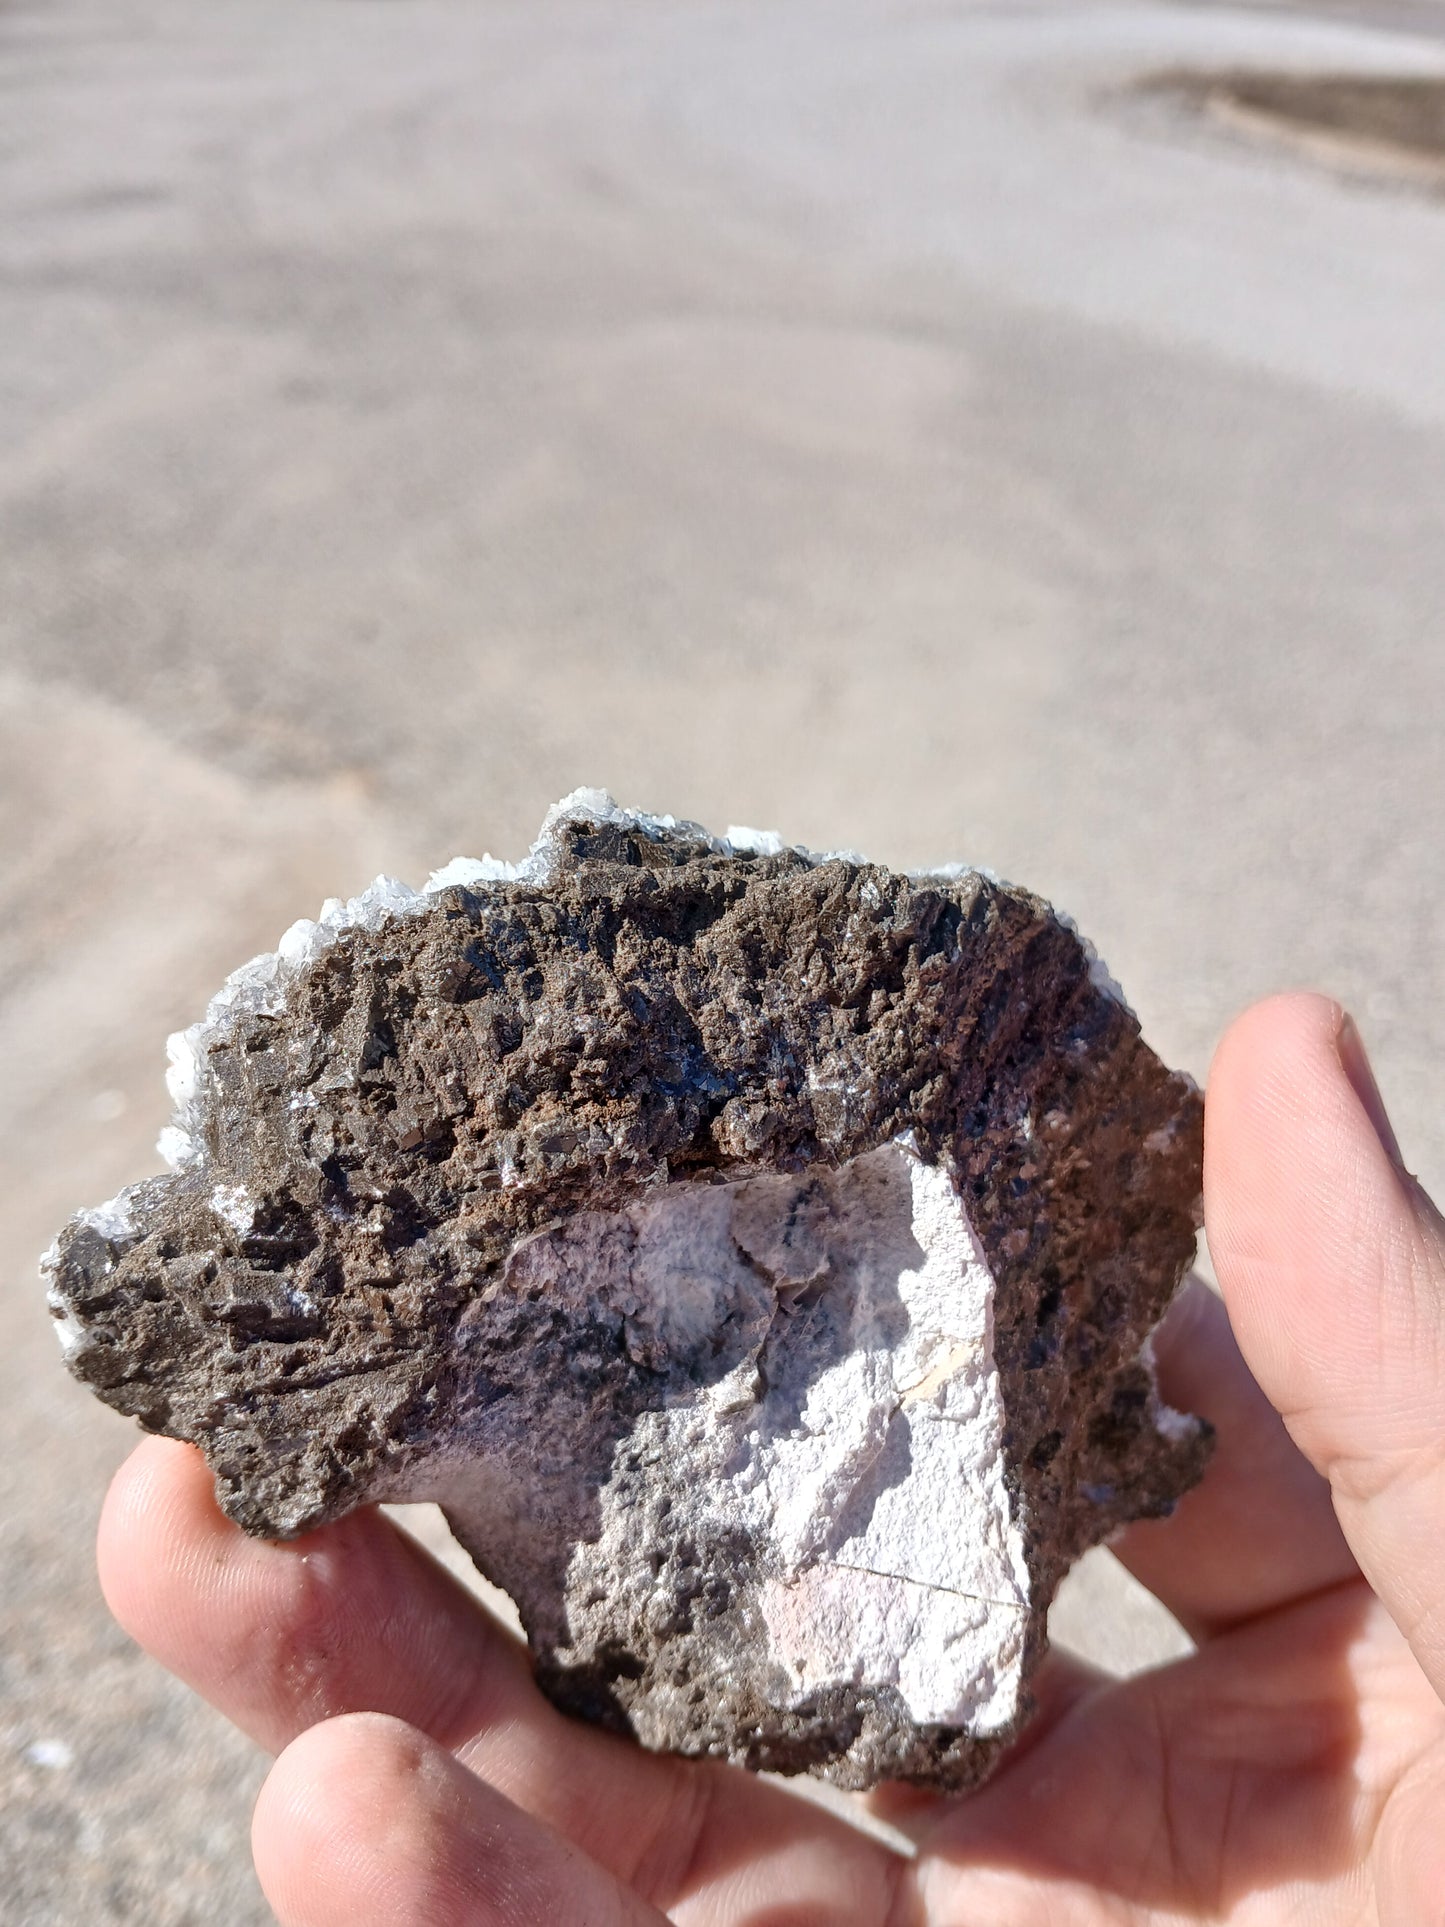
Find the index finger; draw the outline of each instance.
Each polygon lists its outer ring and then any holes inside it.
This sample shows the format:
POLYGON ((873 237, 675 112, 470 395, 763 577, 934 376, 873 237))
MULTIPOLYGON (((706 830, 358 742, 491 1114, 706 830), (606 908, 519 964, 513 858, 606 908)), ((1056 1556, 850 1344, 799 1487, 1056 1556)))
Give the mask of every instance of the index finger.
POLYGON ((847 1896, 882 1897, 895 1877, 900 1858, 838 1817, 771 1784, 722 1767, 658 1755, 560 1713, 539 1694, 521 1644, 407 1535, 378 1513, 364 1510, 291 1542, 250 1540, 217 1509, 210 1474, 197 1450, 161 1438, 143 1443, 115 1478, 102 1521, 99 1556, 106 1599, 131 1635, 245 1731, 275 1752, 320 1720, 351 1712, 388 1713, 442 1741, 479 1776, 665 1910, 682 1897, 737 1878, 741 1864, 769 1856, 786 1863, 824 1919, 870 1919, 847 1896))

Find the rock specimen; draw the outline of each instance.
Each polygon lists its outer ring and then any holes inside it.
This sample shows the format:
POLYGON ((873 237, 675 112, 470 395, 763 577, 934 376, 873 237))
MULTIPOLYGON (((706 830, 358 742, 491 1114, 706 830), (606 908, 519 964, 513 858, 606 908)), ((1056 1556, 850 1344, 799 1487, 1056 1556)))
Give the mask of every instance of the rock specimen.
POLYGON ((374 1499, 437 1499, 480 1568, 518 1601, 542 1686, 559 1705, 659 1747, 865 1786, 893 1776, 946 1786, 976 1782, 1024 1720, 1054 1586, 1073 1558, 1132 1518, 1165 1512, 1203 1467, 1208 1428, 1157 1403, 1147 1341, 1193 1251, 1201 1153, 1200 1099, 1143 1046, 1133 1014, 1074 929, 1036 897, 969 869, 913 877, 734 830, 727 842, 582 791, 555 807, 526 863, 454 861, 418 895, 384 879, 232 976, 199 1025, 171 1041, 176 1120, 161 1142, 173 1171, 74 1219, 45 1261, 69 1367, 118 1410, 205 1450, 224 1509, 250 1533, 287 1537, 374 1499))

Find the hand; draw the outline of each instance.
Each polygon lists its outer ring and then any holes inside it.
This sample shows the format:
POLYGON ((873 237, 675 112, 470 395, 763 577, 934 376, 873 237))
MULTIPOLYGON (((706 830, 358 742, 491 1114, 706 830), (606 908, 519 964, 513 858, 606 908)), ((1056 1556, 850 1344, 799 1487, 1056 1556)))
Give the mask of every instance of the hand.
POLYGON ((1214 1418, 1220 1442, 1207 1478, 1168 1521, 1134 1527, 1117 1551, 1200 1642, 1193 1657, 1119 1684, 1056 1656, 1043 1669, 1041 1717, 987 1788, 964 1800, 885 1788, 871 1804, 917 1843, 910 1859, 780 1786, 731 1770, 655 1757, 557 1714, 533 1688, 523 1650, 382 1515, 364 1512, 290 1545, 251 1542, 220 1516, 199 1454, 162 1439, 144 1443, 116 1479, 101 1528, 101 1574, 113 1611, 139 1641, 278 1757, 255 1810, 255 1858, 265 1893, 287 1927, 418 1927, 684 1924, 1063 1927, 1185 1921, 1363 1923, 1408 1927, 1445 1922, 1445 1268, 1445 1224, 1401 1166, 1353 1027, 1324 999, 1296 996, 1261 1005, 1233 1026, 1215 1062, 1207 1106, 1206 1195, 1210 1241, 1229 1310, 1198 1284, 1183 1295, 1160 1336, 1161 1382, 1170 1401, 1214 1418))

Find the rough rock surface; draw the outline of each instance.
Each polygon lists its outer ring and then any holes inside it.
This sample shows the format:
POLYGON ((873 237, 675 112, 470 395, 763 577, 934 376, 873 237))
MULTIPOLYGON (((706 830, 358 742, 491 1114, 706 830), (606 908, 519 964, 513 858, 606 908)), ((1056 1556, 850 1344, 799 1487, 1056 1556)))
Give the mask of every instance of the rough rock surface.
POLYGON ((889 1776, 954 1786, 978 1780, 1026 1716, 1050 1598, 1069 1562, 1131 1518, 1165 1512, 1203 1467, 1208 1428, 1157 1403, 1147 1341, 1193 1250, 1202 1144, 1198 1093, 1143 1046, 1135 1019, 1079 935, 1039 899, 974 870, 901 877, 852 856, 815 857, 746 831, 722 840, 581 791, 553 810, 527 863, 453 862, 420 895, 383 880, 233 976, 200 1024, 171 1043, 176 1120, 161 1141, 173 1171, 76 1217, 46 1259, 69 1366, 115 1408, 206 1451, 224 1509, 251 1533, 286 1537, 375 1499, 437 1499, 481 1569, 518 1600, 543 1688, 562 1706, 667 1748, 865 1786, 889 1776))

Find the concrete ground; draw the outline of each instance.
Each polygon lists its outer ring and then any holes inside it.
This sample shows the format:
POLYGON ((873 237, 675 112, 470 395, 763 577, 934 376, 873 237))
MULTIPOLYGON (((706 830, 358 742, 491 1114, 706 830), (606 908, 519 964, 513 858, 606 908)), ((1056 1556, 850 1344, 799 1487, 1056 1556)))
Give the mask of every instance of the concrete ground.
MULTIPOLYGON (((1435 0, 1310 7, 866 0, 500 4, 442 0, 12 0, 0 6, 0 1149, 0 1913, 22 1924, 260 1922, 244 1837, 262 1762, 109 1626, 90 1571, 95 1512, 131 1432, 64 1377, 43 1310, 34 1260, 64 1215, 155 1167, 164 1033, 190 1020, 226 969, 382 867, 415 881, 453 851, 519 853, 551 798, 585 781, 636 804, 908 863, 967 855, 1056 897, 1097 941, 1162 1053, 1201 1075, 1229 1014, 1276 985, 1326 985, 1357 1010, 1407 1151, 1428 1181, 1445 1183, 1441 719, 1445 703, 1445 201, 1330 170, 1191 118, 1131 83, 1164 67, 1264 64, 1333 71, 1445 72, 1445 9, 1435 0)), ((1068 1636, 1122 1667, 1166 1653, 1179 1638, 1102 1561, 1060 1612, 1068 1636)))

